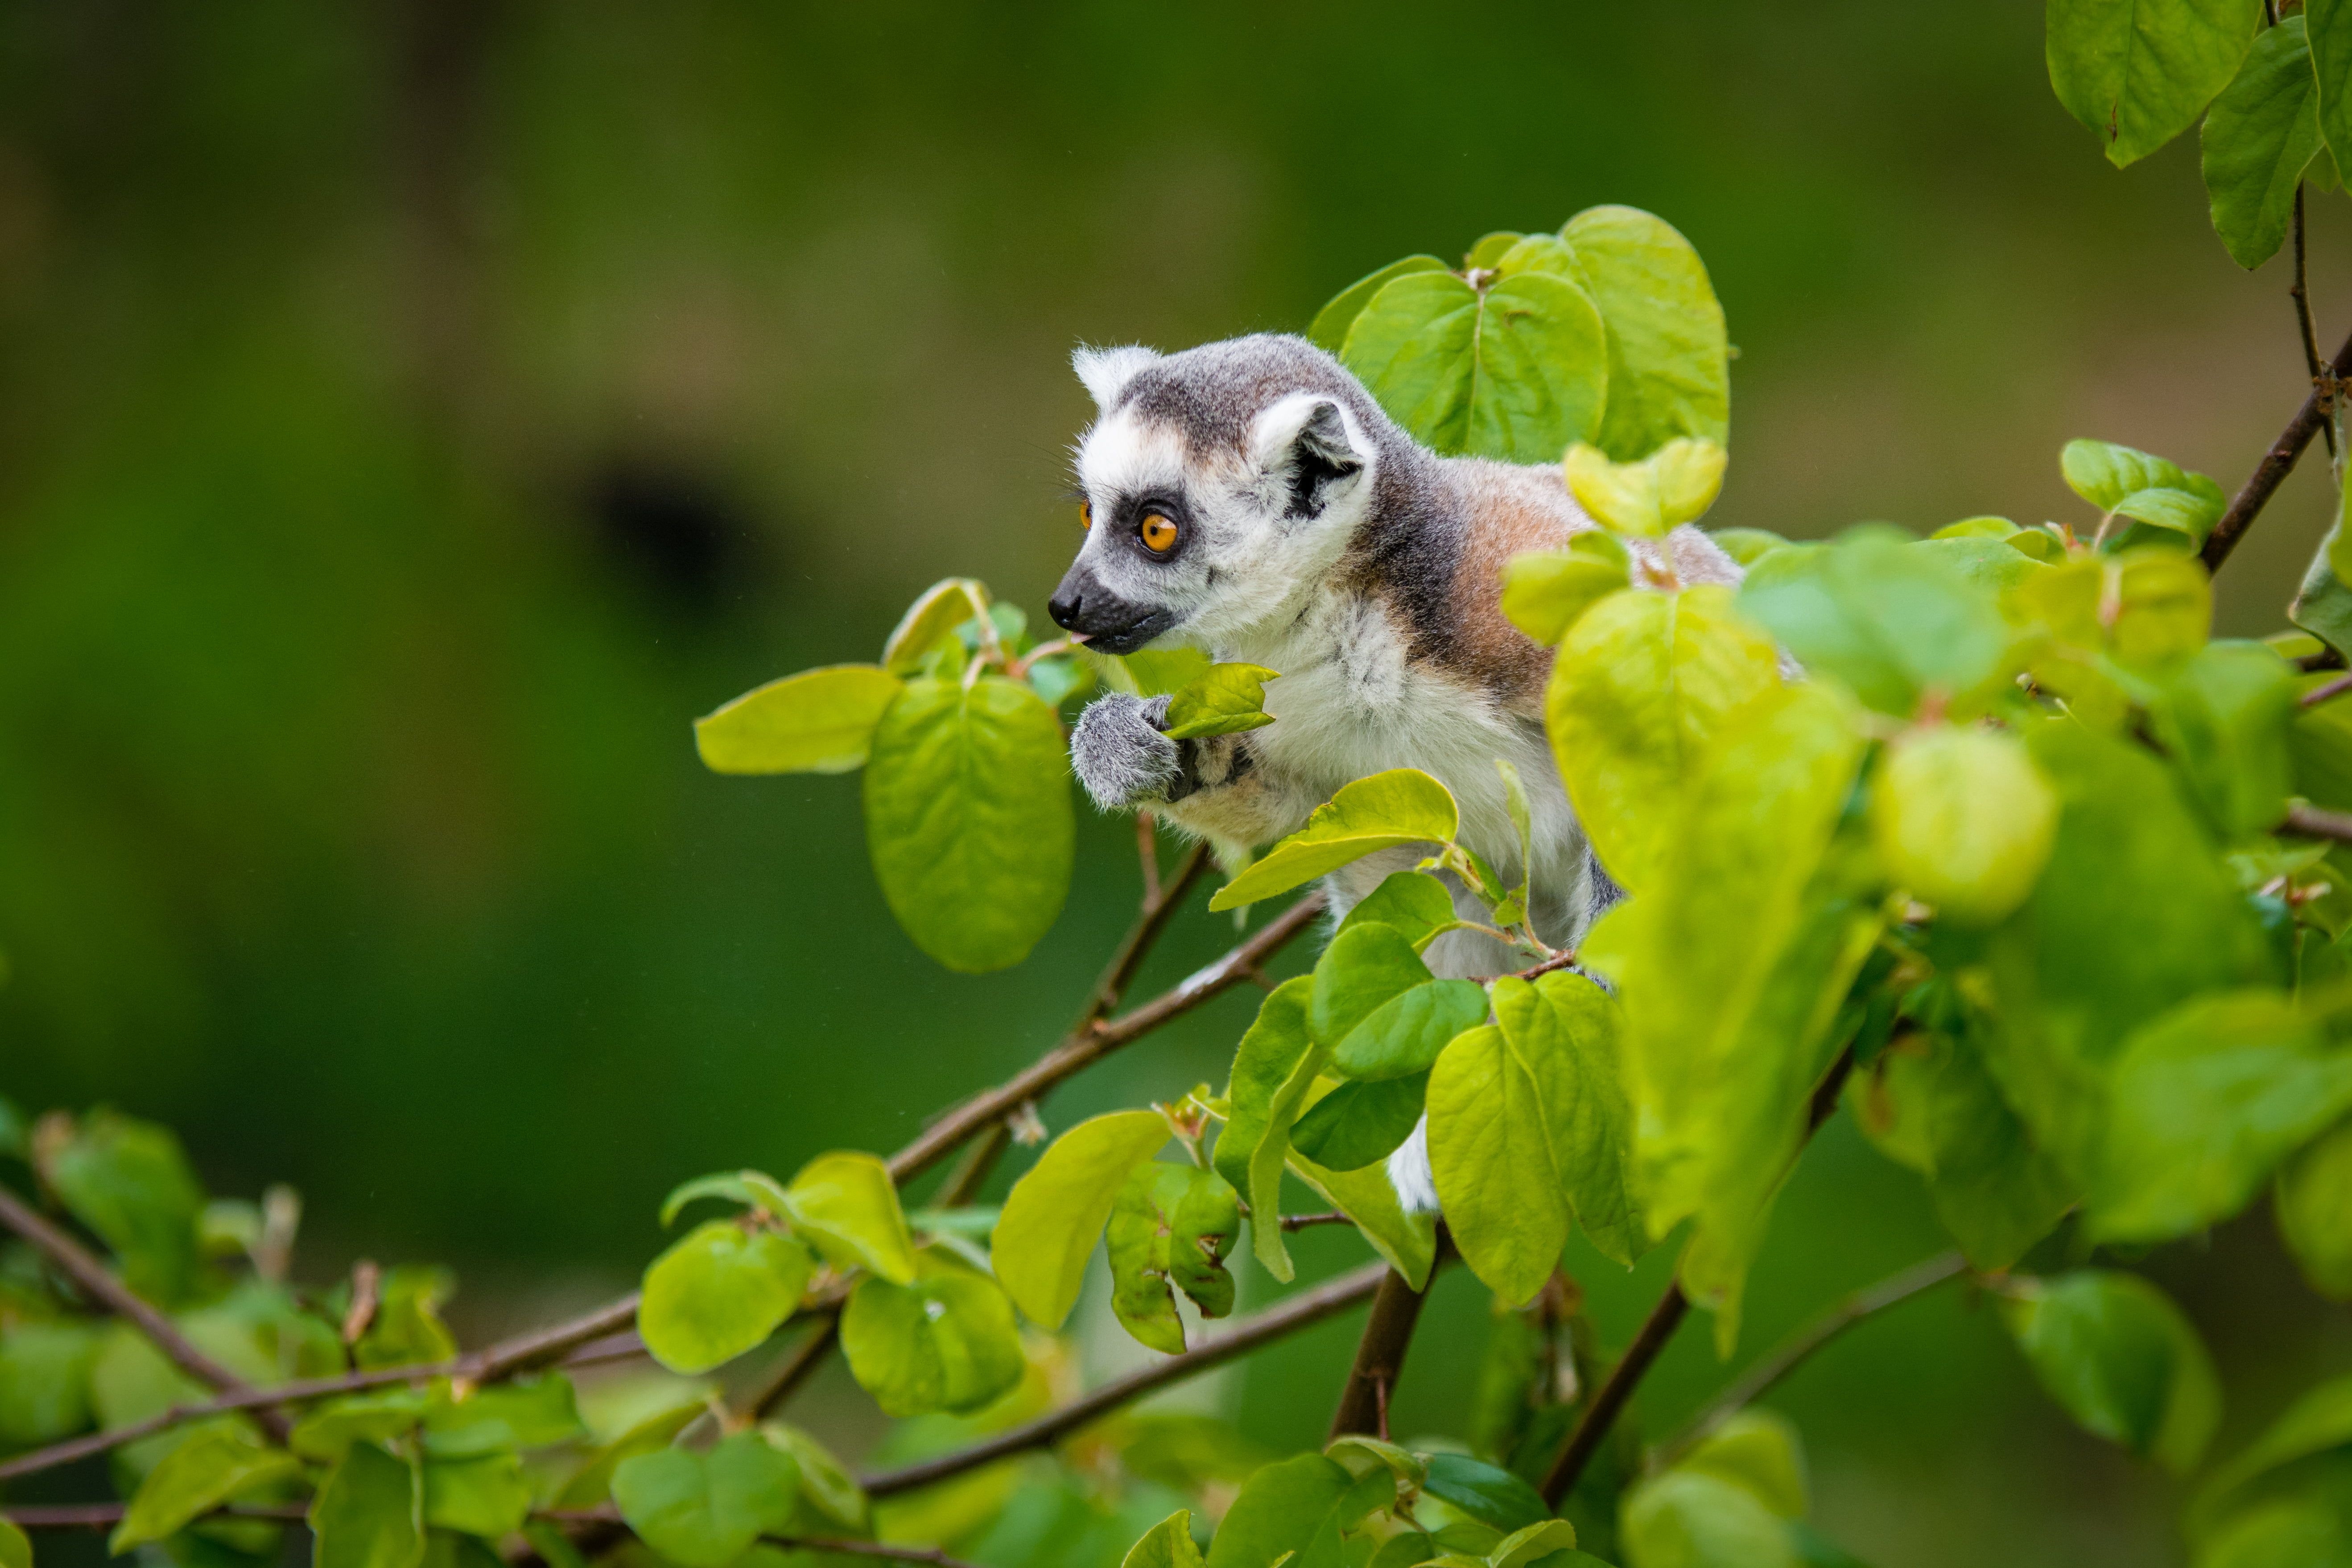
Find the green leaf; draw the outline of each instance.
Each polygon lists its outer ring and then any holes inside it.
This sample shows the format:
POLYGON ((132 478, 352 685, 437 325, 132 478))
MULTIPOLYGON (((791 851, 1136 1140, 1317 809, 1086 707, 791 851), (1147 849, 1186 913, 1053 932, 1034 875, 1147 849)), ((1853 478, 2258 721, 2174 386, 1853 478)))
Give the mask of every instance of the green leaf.
POLYGON ((882 717, 864 781, 868 842, 877 878, 895 917, 919 947, 951 971, 978 973, 1007 967, 1024 958, 1057 917, 1068 888, 1076 837, 1063 733, 1054 710, 1026 686, 990 675, 965 690, 957 681, 912 679, 882 717))
POLYGON ((1026 1366, 1011 1300, 994 1280, 930 1250, 919 1255, 916 1280, 904 1287, 870 1276, 855 1289, 842 1319, 842 1341, 853 1373, 887 1414, 903 1417, 941 1409, 958 1415, 977 1410, 1018 1384, 1026 1366))
POLYGON ((1773 1514, 1784 1520, 1799 1520, 1809 1510, 1808 1493, 1803 1460, 1793 1426, 1777 1413, 1751 1406, 1737 1412, 1698 1443, 1677 1463, 1679 1468, 1708 1474, 1747 1489, 1773 1514))
POLYGON ((759 1345, 798 1308, 814 1265, 806 1248, 792 1237, 770 1230, 746 1230, 732 1222, 715 1220, 701 1225, 667 1249, 646 1270, 637 1326, 652 1356, 671 1371, 689 1375, 710 1370, 759 1345))
POLYGON ((102 1108, 74 1123, 69 1136, 44 1145, 36 1152, 42 1177, 68 1212, 102 1239, 118 1258, 125 1284, 137 1294, 164 1306, 177 1304, 196 1288, 200 1266, 196 1227, 205 1197, 175 1137, 168 1129, 102 1108))
POLYGON ((2352 647, 2352 590, 2338 580, 2331 566, 2332 556, 2347 536, 2339 518, 2315 552, 2287 613, 2291 622, 2315 636, 2340 654, 2352 647))
POLYGON ((1178 1510, 1144 1534, 1123 1558, 1119 1568, 1203 1568, 1203 1559, 1192 1536, 1190 1510, 1178 1510))
POLYGON ((1185 1341, 1170 1287, 1180 1289, 1211 1319, 1231 1313, 1235 1285, 1223 1260, 1240 1230, 1240 1216, 1236 1191, 1218 1173, 1192 1165, 1148 1163, 1136 1168, 1121 1185, 1107 1226, 1107 1247, 1113 1281, 1112 1309, 1119 1321, 1139 1342, 1171 1354, 1182 1352, 1185 1341))
POLYGON ((1382 286, 1349 327, 1339 355, 1392 416, 1419 440, 1441 453, 1476 455, 1529 463, 1554 461, 1570 443, 1598 433, 1607 392, 1609 354, 1601 316, 1580 287, 1559 275, 1523 272, 1478 289, 1449 272, 1419 271, 1394 278, 1382 286))
POLYGON ((2292 16, 2258 33, 2236 77, 2213 102, 2202 129, 2202 172, 2214 227, 2234 261, 2251 270, 2270 258, 2284 241, 2303 174, 2321 147, 2317 95, 2303 16, 2292 16))
POLYGON ((2352 1300, 2352 1121, 2342 1122, 2304 1148, 2281 1170, 2274 1202, 2279 1230, 2307 1281, 2315 1292, 2335 1300, 2352 1300))
POLYGON ((1708 531, 1709 539, 1743 567, 1751 566, 1767 555, 1792 547, 1792 542, 1778 533, 1760 529, 1734 527, 1708 531))
POLYGON ((2220 1388, 2210 1360, 2192 1326, 2163 1292, 2137 1276, 2104 1270, 2084 1270, 2042 1279, 2020 1279, 2000 1304, 2001 1319, 2046 1391, 2084 1429, 2182 1474, 2194 1467, 2212 1436, 2220 1413, 2220 1388))
POLYGON ((1170 1135, 1167 1120, 1154 1110, 1111 1113, 1080 1123, 1058 1138, 1013 1186, 1003 1208, 992 1241, 991 1262, 999 1280, 1030 1321, 1047 1330, 1058 1330, 1077 1300, 1087 1260, 1129 1175, 1166 1144, 1170 1135))
POLYGON ((426 1524, 498 1541, 522 1527, 533 1502, 533 1488, 518 1454, 499 1453, 462 1459, 427 1459, 423 1475, 424 1515, 426 1524))
POLYGON ((34 1568, 34 1558, 29 1539, 22 1529, 10 1521, 0 1519, 0 1568, 34 1568))
POLYGON ((2168 679, 2148 709, 2151 729, 2190 787, 2190 795, 2218 835, 2227 840, 2244 840, 2275 827, 2284 814, 2285 797, 2294 786, 2288 734, 2300 711, 2294 669, 2269 648, 2251 641, 2210 643, 2168 679))
POLYGON ((933 647, 965 623, 975 619, 988 609, 988 595, 985 585, 971 578, 946 578, 930 586, 913 603, 887 639, 881 663, 891 675, 908 678, 916 674, 933 647))
POLYGON ((398 1458, 372 1443, 353 1443, 320 1485, 308 1510, 308 1522, 314 1536, 313 1568, 418 1568, 425 1550, 420 1467, 398 1458))
POLYGON ((1872 708, 1906 719, 1928 692, 1965 699, 2007 679, 2010 635, 1995 594, 1941 553, 1885 528, 1851 529, 1826 550, 1778 552, 1760 564, 1741 585, 1738 607, 1775 637, 1812 674, 1832 676, 1872 708))
POLYGON ((1428 1073, 1372 1082, 1341 1082, 1311 1101, 1290 1131, 1293 1152, 1319 1165, 1339 1172, 1359 1171, 1386 1158, 1410 1136, 1424 1108, 1428 1073))
MULTIPOLYGON (((2102 441, 2076 439, 2062 450, 2062 473, 2077 494, 2107 515, 2123 517, 2165 531, 2186 536, 2190 544, 2200 546, 2228 504, 2219 486, 2207 476, 2184 470, 2167 460, 2133 448, 2102 441)), ((2115 546, 2147 542, 2133 533, 2118 535, 2115 546)))
POLYGON ((748 1178, 759 1173, 749 1172, 727 1172, 694 1178, 677 1186, 665 1198, 659 1215, 659 1221, 665 1228, 673 1223, 679 1212, 691 1203, 705 1198, 722 1198, 748 1207, 760 1205, 760 1198, 748 1178))
POLYGON ((745 774, 800 773, 838 773, 864 766, 881 715, 905 685, 897 676, 875 665, 840 665, 806 671, 763 685, 695 721, 697 747, 706 765, 718 773, 745 774))
POLYGON ((841 1267, 863 1267, 895 1283, 908 1283, 916 1270, 913 1244, 887 1165, 873 1154, 837 1151, 816 1157, 802 1167, 782 1196, 790 1221, 831 1261, 841 1267))
POLYGON ((1528 1063, 1510 1048, 1501 1027, 1489 1026, 1465 1032, 1447 1046, 1431 1073, 1427 1093, 1429 1152, 1436 1187, 1451 1233, 1471 1271, 1506 1304, 1515 1306, 1530 1300, 1550 1277, 1570 1236, 1571 1212, 1551 1152, 1544 1105, 1528 1063))
POLYGON ((1486 1568, 1521 1568, 1538 1562, 1552 1563, 1557 1553, 1573 1553, 1570 1563, 1559 1568, 1572 1568, 1573 1557, 1585 1555, 1574 1552, 1577 1535, 1573 1525, 1564 1519, 1548 1519, 1511 1532, 1486 1556, 1486 1568))
POLYGON ((2305 1392, 2248 1449, 2218 1468, 2200 1491, 2190 1511, 2191 1528, 2200 1533, 2208 1533, 2231 1505, 2244 1501, 2255 1483, 2302 1460, 2352 1447, 2352 1378, 2336 1378, 2305 1392))
POLYGON ((1195 648, 1173 647, 1143 650, 1122 657, 1088 654, 1105 673, 1108 684, 1118 689, 1146 697, 1172 695, 1206 673, 1212 665, 1208 655, 1195 648))
POLYGON ((1598 603, 1577 622, 1559 648, 1547 698, 1548 730, 1570 800, 1604 867, 1621 885, 1638 892, 1651 880, 1673 837, 1676 802, 1696 772, 1706 743, 1736 709, 1780 684, 1777 653, 1770 640, 1736 614, 1728 589, 1701 586, 1673 595, 1628 590, 1598 603))
POLYGON ((1529 1483, 1511 1472, 1457 1453, 1437 1453, 1428 1457, 1426 1479, 1423 1489, 1462 1513, 1507 1535, 1549 1519, 1551 1511, 1529 1483))
POLYGON ((1206 1558, 1207 1568, 1266 1568, 1286 1553, 1294 1553, 1286 1568, 1339 1568, 1341 1524, 1348 1500, 1360 1482, 1344 1467, 1321 1454, 1308 1453, 1260 1468, 1244 1485, 1220 1524, 1206 1558))
POLYGON ((2195 1560, 2198 1568, 2352 1568, 2352 1542, 2337 1507, 2323 1496, 2282 1498, 2263 1502, 2234 1516, 2204 1544, 2195 1560))
POLYGON ((1911 729, 1891 744, 1871 795, 1874 841, 1892 877, 1944 918, 1968 925, 1991 925, 2005 917, 2029 896, 2050 855, 2058 816, 2057 794, 2013 733, 1936 724, 1911 729))
POLYGON ((1342 1173, 1318 1164, 1292 1151, 1288 1165, 1315 1193, 1354 1223, 1372 1247, 1418 1291, 1425 1289, 1435 1258, 1435 1216, 1430 1213, 1405 1213, 1385 1170, 1378 1164, 1342 1173))
POLYGON ((99 1333, 90 1326, 77 1322, 21 1320, 0 1331, 0 1447, 14 1449, 47 1445, 79 1432, 90 1423, 88 1381, 100 1344, 99 1333))
POLYGON ((2110 163, 2121 168, 2153 152, 2189 127, 2234 76, 2261 19, 2260 0, 2049 0, 2047 60, 2052 85, 2062 103, 2079 121, 2099 134, 2110 163))
POLYGON ((1213 1151, 1212 1164, 1235 1188, 1245 1192, 1249 1188, 1252 1154, 1268 1133, 1273 1100, 1310 1049, 1306 1016, 1315 983, 1312 976, 1303 975, 1285 981, 1267 994, 1238 1046, 1226 1092, 1228 1117, 1213 1151))
POLYGON ((1811 1089, 1827 1063, 1830 1027, 1879 926, 1875 869, 1855 844, 1834 838, 1862 754, 1857 712, 1830 689, 1811 683, 1776 689, 1755 702, 1710 750, 1652 884, 1608 917, 1583 947, 1613 953, 1626 1013, 1627 1081, 1638 1131, 1637 1161, 1650 1235, 1659 1238, 1687 1216, 1698 1221, 1679 1270, 1685 1292, 1717 1312, 1717 1345, 1726 1355, 1736 1334, 1740 1289, 1781 1177, 1800 1143, 1811 1089))
POLYGON ((1597 444, 1619 461, 1640 458, 1678 436, 1722 443, 1727 441, 1729 350, 1724 315, 1697 252, 1679 232, 1652 214, 1620 205, 1588 208, 1565 224, 1560 236, 1572 250, 1580 278, 1606 324, 1609 362, 1608 395, 1597 444))
POLYGON ((1555 1167, 1578 1224, 1601 1254, 1629 1268, 1646 1247, 1647 1237, 1633 1188, 1633 1121, 1624 1085, 1622 1010, 1601 987, 1580 974, 1557 971, 1530 984, 1508 976, 1495 983, 1494 1013, 1515 1056, 1526 1063, 1541 1103, 1555 1167))
POLYGON ((1323 307, 1313 320, 1307 335, 1315 343, 1336 355, 1341 353, 1349 329, 1382 288, 1394 279, 1422 272, 1444 273, 1449 270, 1445 263, 1433 256, 1415 255, 1392 262, 1352 284, 1323 307))
POLYGON ((353 1358, 362 1369, 446 1362, 457 1354, 457 1340, 439 1316, 438 1306, 455 1291, 454 1279, 443 1268, 413 1267, 396 1267, 383 1275, 379 1306, 370 1328, 353 1348, 353 1358))
POLYGON ((291 1454, 256 1444, 236 1423, 208 1423, 191 1431, 143 1478, 109 1542, 109 1551, 117 1556, 141 1543, 160 1541, 239 1496, 299 1473, 300 1465, 291 1454))
POLYGON ((826 1525, 860 1537, 871 1532, 871 1504, 856 1479, 834 1453, 807 1432, 785 1423, 762 1422, 759 1429, 772 1445, 793 1457, 799 1470, 801 1498, 826 1525))
POLYGON ((1513 556, 1505 568, 1501 606, 1506 618, 1532 639, 1547 646, 1558 645, 1586 610, 1611 594, 1631 586, 1630 558, 1622 542, 1612 534, 1596 529, 1575 536, 1567 549, 1528 552, 1513 556))
POLYGON ((1486 1019, 1486 994, 1475 983, 1461 980, 1433 980, 1406 938, 1392 927, 1367 922, 1349 928, 1335 938, 1318 964, 1308 1015, 1309 1036, 1332 1048, 1331 1067, 1353 1079, 1378 1081, 1415 1076, 1426 1071, 1450 1039, 1486 1019))
POLYGON ((1569 449, 1562 467, 1566 482, 1581 509, 1616 534, 1655 539, 1704 515, 1718 495, 1728 457, 1722 447, 1712 442, 1678 437, 1641 459, 1618 463, 1597 447, 1580 442, 1569 449))
POLYGON ((418 1426, 431 1397, 422 1389, 396 1388, 347 1395, 319 1406, 294 1426, 288 1443, 296 1455, 329 1465, 340 1460, 354 1442, 382 1443, 408 1434, 418 1426))
POLYGON ((1797 1568, 1800 1561, 1787 1526, 1749 1489, 1705 1471, 1678 1467, 1639 1483, 1625 1495, 1620 1536, 1632 1568, 1797 1568))
POLYGON ((1278 671, 1250 663, 1219 663, 1172 695, 1161 729, 1171 741, 1243 732, 1274 723, 1274 717, 1264 711, 1264 682, 1278 678, 1278 671))
POLYGON ((1939 1031, 1918 1034, 1882 1053, 1867 1073, 1856 1073, 1847 1091, 1858 1122, 1884 1152, 1922 1172, 1938 1218, 1976 1268, 1990 1271, 2012 1268, 2033 1244, 2051 1232, 2076 1200, 2075 1191, 2051 1159, 2035 1147, 2023 1123, 2001 1096, 1972 1038, 1939 1031))
POLYGON ((1340 931, 1370 922, 1388 925, 1402 932, 1418 953, 1435 936, 1455 925, 1456 916, 1451 893, 1441 880, 1428 873, 1407 871, 1390 874, 1372 892, 1348 911, 1339 927, 1340 931))
POLYGON ((2232 1215, 2251 1200, 2285 1156, 2352 1108, 2352 1052, 2324 1044, 2318 1027, 2284 995, 2256 992, 2197 997, 2142 1026, 2126 1042, 2113 1069, 2107 1124, 2087 1189, 2091 1235, 2104 1240, 2149 1242, 2176 1238, 2232 1215))
POLYGON ((1451 793, 1433 776, 1417 769, 1402 768, 1373 774, 1342 786, 1328 802, 1315 809, 1305 826, 1280 842, 1223 888, 1209 901, 1212 911, 1232 909, 1284 892, 1378 850, 1412 844, 1450 842, 1458 826, 1458 811, 1451 793))
POLYGON ((544 1447, 586 1436, 570 1381, 560 1373, 552 1373, 461 1393, 463 1386, 439 1381, 422 1414, 425 1454, 436 1459, 472 1458, 498 1452, 544 1447))
MULTIPOLYGON (((2316 88, 2318 125, 2327 148, 2335 153, 2335 163, 2339 166, 2347 156, 2352 156, 2352 6, 2340 0, 2306 0, 2304 8, 2312 68, 2316 88)), ((2318 162, 2325 167, 2331 161, 2323 155, 2318 162)))
POLYGON ((1288 1283, 1295 1272, 1277 1217, 1281 1212, 1281 1178, 1290 1158, 1289 1142, 1292 1130, 1307 1104, 1318 1075, 1328 1058, 1328 1048, 1310 1042, 1268 1098, 1260 1135, 1247 1155, 1245 1191, 1253 1217, 1252 1242, 1254 1255, 1276 1279, 1288 1283))
POLYGON ((797 1464, 755 1432, 728 1436, 704 1452, 668 1447, 623 1460, 614 1473, 614 1496, 629 1528, 663 1556, 686 1568, 726 1568, 762 1534, 781 1532, 791 1523, 799 1483, 797 1464))

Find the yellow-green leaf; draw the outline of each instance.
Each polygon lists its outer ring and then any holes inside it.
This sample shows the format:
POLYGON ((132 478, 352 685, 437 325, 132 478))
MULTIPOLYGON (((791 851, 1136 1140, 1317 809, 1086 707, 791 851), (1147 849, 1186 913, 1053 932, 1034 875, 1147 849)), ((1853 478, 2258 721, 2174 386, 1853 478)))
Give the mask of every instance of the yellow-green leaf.
POLYGON ((987 588, 975 579, 948 577, 930 586, 912 604, 887 637, 882 656, 882 666, 894 676, 913 676, 933 647, 964 623, 986 616, 989 601, 987 588))
POLYGON ((804 1164, 785 1191, 782 1198, 791 1220, 830 1260, 843 1266, 863 1266, 885 1279, 903 1284, 912 1279, 915 1268, 914 1246, 887 1164, 876 1156, 853 1151, 823 1154, 804 1164))
POLYGON ((707 1222, 672 1246, 646 1269, 638 1312, 638 1329, 654 1358, 673 1372, 689 1375, 710 1370, 758 1345, 797 1308, 814 1266, 805 1247, 792 1237, 770 1230, 746 1230, 729 1220, 707 1222))
POLYGON ((1209 906, 1213 911, 1234 908, 1288 890, 1375 851, 1409 844, 1450 842, 1458 826, 1458 810, 1451 794, 1436 778, 1417 769, 1404 768, 1380 773, 1347 784, 1311 815, 1306 826, 1276 845, 1215 895, 1209 906))
POLYGON ((1655 539, 1704 515, 1719 493, 1728 454, 1715 441, 1677 437, 1639 461, 1615 462, 1601 448, 1580 442, 1569 449, 1562 466, 1567 485, 1580 506, 1598 522, 1621 534, 1655 539))
POLYGON ((1056 1140, 1013 1188, 999 1216, 991 1245, 991 1266, 1013 1300, 1032 1321, 1048 1330, 1059 1329, 1077 1300, 1087 1262, 1129 1174, 1166 1143, 1170 1134, 1167 1121, 1156 1110, 1110 1113, 1076 1125, 1056 1140))
POLYGON ((1970 926, 1993 924, 2024 901, 2050 856, 2058 814, 2057 794, 2015 736, 1983 729, 1933 725, 1908 731, 1892 744, 1873 792, 1872 818, 1875 844, 1895 879, 1947 919, 1970 926))
POLYGON ((881 715, 905 684, 880 666, 840 665, 805 671, 768 683, 720 707, 694 723, 698 748, 704 763, 715 772, 741 774, 802 773, 837 773, 864 766, 881 715))
POLYGON ((1252 663, 1217 663, 1172 695, 1160 729, 1172 740, 1194 739, 1246 731, 1275 722, 1274 717, 1264 711, 1264 683, 1278 677, 1278 672, 1252 663))

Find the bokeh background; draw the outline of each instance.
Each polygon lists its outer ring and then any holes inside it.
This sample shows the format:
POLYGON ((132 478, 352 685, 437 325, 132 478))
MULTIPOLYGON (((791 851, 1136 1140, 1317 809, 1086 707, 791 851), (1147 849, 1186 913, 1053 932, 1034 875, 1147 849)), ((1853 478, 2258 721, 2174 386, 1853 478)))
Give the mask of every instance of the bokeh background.
MULTIPOLYGON (((1066 914, 1028 965, 980 980, 939 972, 896 931, 866 871, 855 779, 721 780, 697 765, 687 721, 751 685, 808 664, 871 658, 904 602, 939 575, 969 573, 1036 610, 1075 543, 1064 452, 1088 409, 1065 363, 1075 342, 1191 342, 1304 324, 1321 300, 1375 265, 1617 200, 1662 213, 1707 258, 1737 342, 1732 478, 1714 520, 1814 536, 1858 520, 2084 517, 2056 472, 2061 442, 2093 435, 2160 450, 2234 487, 2302 395, 2283 265, 2241 274, 2207 228, 2192 139, 2118 174, 2049 93, 2035 0, 1710 0, 1681 5, 730 4, 400 0, 342 5, 81 1, 0 11, 0 1090, 29 1110, 106 1101, 174 1123, 219 1191, 291 1180, 310 1202, 303 1272, 325 1279, 359 1255, 456 1263, 461 1322, 488 1332, 622 1288, 660 1243, 655 1205, 683 1176, 902 1142, 926 1114, 1043 1048, 1129 916, 1137 878, 1126 825, 1088 821, 1066 914)), ((1778 1398, 1807 1432, 1823 1527, 1879 1564, 2165 1563, 2177 1490, 2063 1425, 1979 1307, 1949 1288, 1845 1339, 1778 1398)), ((2352 1322, 2300 1291, 2259 1215, 2147 1262, 2207 1329, 2230 1384, 2226 1453, 2314 1375, 2352 1367, 2352 1322)), ((1748 1352, 1835 1296, 1940 1245, 1918 1188, 1836 1122, 1789 1189, 1752 1291, 1748 1352)), ((1052 1100, 1051 1123, 1219 1079, 1253 1001, 1231 996, 1052 1100)), ((1319 1437, 1354 1322, 1305 1339, 1205 1395, 1276 1447, 1319 1437)), ((2318 471, 2296 475, 2224 577, 2226 627, 2271 630, 2332 498, 2318 471)), ((1398 1398, 1403 1431, 1459 1434, 1486 1306, 1459 1273, 1443 1285, 1398 1398)), ((2352 317, 2352 203, 2315 207, 2313 288, 2329 343, 2352 317)), ((1724 1373, 1688 1332, 1644 1396, 1654 1424, 1688 1409, 1724 1373)), ((1609 1334, 1628 1335, 1664 1263, 1628 1278, 1592 1258, 1581 1273, 1609 1334)), ((1163 984, 1223 947, 1231 927, 1196 909, 1142 981, 1163 984)), ((810 1416, 853 1452, 877 1423, 845 1379, 815 1389, 810 1416)), ((1356 1261, 1350 1237, 1306 1236, 1317 1268, 1356 1261)))

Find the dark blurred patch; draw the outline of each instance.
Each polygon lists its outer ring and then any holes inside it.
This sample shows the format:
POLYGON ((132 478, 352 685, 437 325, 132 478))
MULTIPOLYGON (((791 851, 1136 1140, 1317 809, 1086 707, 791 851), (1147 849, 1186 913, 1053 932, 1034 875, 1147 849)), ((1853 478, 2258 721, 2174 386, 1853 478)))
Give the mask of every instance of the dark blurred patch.
POLYGON ((679 465, 625 458, 608 464, 589 487, 586 508, 600 546, 615 571, 654 608, 691 622, 719 618, 754 587, 777 576, 774 542, 754 525, 745 506, 716 478, 679 465))

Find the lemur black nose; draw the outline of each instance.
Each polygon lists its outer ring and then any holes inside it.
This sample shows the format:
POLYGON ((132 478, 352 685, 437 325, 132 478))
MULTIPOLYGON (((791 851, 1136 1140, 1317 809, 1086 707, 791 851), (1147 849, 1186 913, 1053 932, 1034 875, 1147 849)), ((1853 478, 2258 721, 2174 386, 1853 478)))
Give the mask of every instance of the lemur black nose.
POLYGON ((1049 615, 1055 625, 1066 630, 1076 631, 1083 603, 1081 592, 1066 584, 1049 601, 1048 607, 1049 615))

